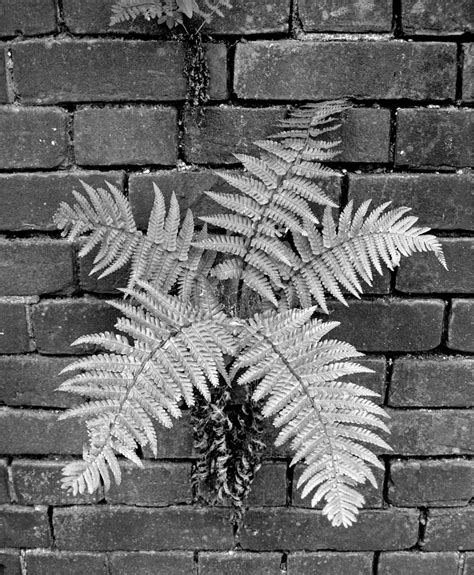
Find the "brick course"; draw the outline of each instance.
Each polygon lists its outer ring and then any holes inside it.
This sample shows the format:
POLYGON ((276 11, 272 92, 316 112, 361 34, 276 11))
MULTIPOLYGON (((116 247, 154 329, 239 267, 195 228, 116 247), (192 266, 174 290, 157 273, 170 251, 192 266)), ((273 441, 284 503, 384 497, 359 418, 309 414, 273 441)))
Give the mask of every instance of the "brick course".
POLYGON ((404 0, 402 7, 402 29, 404 33, 412 35, 417 34, 461 34, 467 32, 472 31, 474 27, 474 18, 472 12, 472 4, 467 0, 404 0))
POLYGON ((311 0, 300 0, 299 5, 299 12, 304 30, 308 32, 390 32, 392 25, 392 2, 388 0, 382 0, 372 3, 356 3, 345 0, 325 0, 316 3, 311 0))
POLYGON ((56 18, 56 6, 54 0, 3 0, 0 4, 0 37, 4 37, 20 35, 30 36, 48 33, 56 31, 57 27, 56 18))

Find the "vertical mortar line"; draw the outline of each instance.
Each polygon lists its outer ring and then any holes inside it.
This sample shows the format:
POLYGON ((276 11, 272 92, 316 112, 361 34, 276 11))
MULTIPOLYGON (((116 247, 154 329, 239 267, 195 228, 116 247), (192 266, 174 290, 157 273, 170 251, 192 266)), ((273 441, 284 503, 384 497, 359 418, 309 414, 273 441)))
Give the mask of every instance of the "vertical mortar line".
POLYGON ((424 539, 427 525, 429 517, 429 509, 425 507, 418 508, 420 512, 419 521, 419 527, 417 545, 416 543, 418 549, 422 549, 424 545, 424 539))
POLYGON ((394 38, 400 38, 403 36, 402 25, 402 0, 394 0, 393 2, 392 23, 392 27, 394 38))
POLYGON ((280 573, 283 574, 287 573, 288 569, 287 563, 288 557, 288 553, 284 552, 283 552, 281 557, 280 568, 280 573))
POLYGON ((122 186, 123 191, 123 195, 127 198, 129 198, 129 192, 130 194, 129 185, 129 179, 130 175, 128 171, 124 170, 122 174, 121 184, 122 186))
POLYGON ((106 553, 104 559, 104 565, 107 575, 113 575, 112 569, 112 565, 110 559, 111 553, 106 553))
POLYGON ((47 513, 49 529, 51 538, 51 550, 55 550, 57 549, 56 538, 54 529, 53 518, 53 506, 49 505, 47 509, 47 513))
POLYGON ((199 575, 199 550, 195 550, 193 554, 193 558, 194 564, 193 573, 194 571, 195 575, 199 575))
POLYGON ((290 460, 287 460, 286 481, 286 503, 287 507, 291 507, 293 502, 293 492, 294 488, 293 484, 294 478, 294 467, 290 465, 290 460))
POLYGON ((447 347, 448 342, 449 330, 449 323, 451 314, 452 306, 452 299, 444 299, 445 306, 441 334, 441 347, 447 347))
POLYGON ((455 104, 460 106, 462 101, 463 95, 463 76, 464 58, 464 54, 463 45, 460 41, 457 45, 457 57, 456 61, 457 71, 456 81, 455 96, 455 104))
POLYGON ((393 108, 390 109, 391 117, 390 117, 389 140, 389 155, 388 160, 391 169, 395 168, 395 159, 397 140, 397 124, 398 110, 395 104, 393 108))
POLYGON ((380 556, 380 551, 375 551, 374 553, 372 565, 372 575, 377 575, 378 573, 379 562, 380 556))
POLYGON ((56 5, 56 10, 57 20, 60 33, 61 32, 68 32, 67 27, 65 21, 63 0, 57 0, 56 5))
POLYGON ((382 490, 382 499, 383 499, 382 503, 383 509, 388 508, 389 504, 389 499, 388 495, 390 480, 391 482, 390 475, 391 467, 390 460, 389 456, 383 456, 384 464, 385 467, 384 474, 382 490))
POLYGON ((7 488, 11 504, 12 503, 18 503, 18 498, 15 487, 13 475, 13 471, 11 465, 13 462, 13 456, 9 456, 7 459, 7 477, 8 481, 7 488))
POLYGON ((349 174, 347 170, 342 170, 342 174, 341 185, 340 190, 339 201, 340 213, 346 206, 349 200, 349 186, 350 188, 349 174))
MULTIPOLYGON (((192 109, 187 101, 182 104, 177 106, 177 147, 178 145, 177 154, 177 162, 185 162, 185 144, 184 146, 185 131, 186 127, 185 124, 186 108, 192 109)), ((198 113, 198 111, 195 112, 198 113)))
POLYGON ((228 99, 230 103, 237 98, 234 88, 235 65, 236 53, 237 45, 241 42, 235 41, 228 47, 227 52, 227 83, 228 99))
POLYGON ((36 344, 35 339, 34 328, 32 319, 31 314, 31 306, 35 304, 35 303, 39 303, 39 297, 25 302, 25 314, 26 318, 27 334, 29 339, 29 343, 30 351, 36 351, 36 344))
POLYGON ((459 560, 458 564, 457 575, 468 575, 467 570, 468 569, 465 570, 466 553, 460 553, 459 556, 459 560))
POLYGON ((66 125, 67 135, 68 140, 67 143, 67 160, 69 164, 75 165, 74 135, 75 123, 75 106, 67 108, 67 121, 66 125))
POLYGON ((26 549, 20 549, 19 559, 20 561, 20 565, 21 575, 27 575, 27 566, 26 553, 26 549))
POLYGON ((299 14, 299 9, 298 0, 291 0, 290 6, 289 25, 289 37, 297 39, 303 32, 303 28, 301 20, 299 14))
POLYGON ((383 406, 388 406, 389 396, 391 385, 393 373, 394 363, 394 359, 389 356, 385 356, 386 363, 385 368, 384 389, 383 406))
POLYGON ((20 99, 14 77, 14 73, 13 46, 12 44, 6 44, 4 47, 5 56, 4 54, 6 72, 7 94, 9 103, 16 104, 18 105, 20 103, 20 99))

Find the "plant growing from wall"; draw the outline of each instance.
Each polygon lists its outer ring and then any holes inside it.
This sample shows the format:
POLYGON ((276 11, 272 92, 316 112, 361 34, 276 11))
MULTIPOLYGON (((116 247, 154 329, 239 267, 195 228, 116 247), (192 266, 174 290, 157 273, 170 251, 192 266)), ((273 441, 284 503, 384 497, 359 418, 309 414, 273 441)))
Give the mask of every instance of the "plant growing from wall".
MULTIPOLYGON (((445 265, 439 241, 416 224, 417 218, 407 215, 409 208, 388 209, 388 203, 371 210, 367 201, 354 212, 350 201, 336 221, 331 214, 334 204, 315 182, 317 177, 333 171, 321 163, 335 157, 337 142, 326 139, 339 127, 338 117, 348 106, 343 100, 325 104, 310 104, 293 111, 274 137, 257 143, 261 156, 237 155, 247 173, 217 172, 238 190, 234 193, 205 192, 227 212, 201 218, 205 227, 195 232, 193 214, 188 210, 182 222, 176 196, 172 195, 166 212, 163 195, 155 185, 155 199, 146 234, 137 229, 129 203, 111 184, 97 190, 83 183, 85 194, 75 192, 76 204, 62 204, 56 215, 57 225, 70 240, 82 240, 81 256, 97 248, 93 273, 101 272, 100 278, 130 263, 130 279, 122 301, 109 302, 122 313, 116 324, 117 331, 84 336, 74 343, 97 345, 102 351, 75 361, 63 371, 73 374, 59 389, 88 397, 89 402, 65 412, 63 418, 85 418, 90 441, 81 460, 65 466, 63 485, 75 493, 94 492, 102 483, 107 491, 113 477, 120 483, 119 454, 141 466, 136 448, 149 446, 156 454, 157 442, 154 421, 169 428, 182 414, 182 406, 192 407, 200 395, 202 441, 198 475, 216 485, 219 495, 235 499, 238 516, 260 455, 258 435, 232 437, 229 395, 235 387, 246 386, 262 417, 271 417, 278 430, 277 445, 289 443, 294 463, 302 462, 306 466, 298 484, 313 506, 324 500, 323 512, 334 526, 352 524, 364 500, 356 488, 366 481, 376 484, 371 466, 381 467, 370 447, 390 448, 378 432, 386 432, 385 412, 370 400, 376 394, 355 382, 357 374, 370 371, 353 361, 361 355, 352 345, 326 337, 338 322, 324 321, 314 314, 328 313, 327 293, 346 304, 343 289, 359 298, 363 282, 371 284, 373 267, 380 273, 382 263, 393 269, 404 255, 430 250, 445 265), (244 289, 254 291, 262 300, 261 311, 246 318, 240 312, 244 289), (216 294, 222 282, 234 282, 236 305, 224 307, 216 294), (206 226, 221 229, 222 233, 209 233, 206 226), (232 446, 241 449, 233 458, 232 446)), ((233 421, 241 420, 240 429, 257 427, 249 401, 233 421)))

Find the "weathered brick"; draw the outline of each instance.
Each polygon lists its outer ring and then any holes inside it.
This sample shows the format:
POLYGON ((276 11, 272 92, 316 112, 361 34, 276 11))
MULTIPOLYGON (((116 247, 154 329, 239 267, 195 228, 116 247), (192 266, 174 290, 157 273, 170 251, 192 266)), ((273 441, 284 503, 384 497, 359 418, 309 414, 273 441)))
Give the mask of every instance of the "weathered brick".
POLYGON ((86 507, 55 509, 53 513, 53 522, 58 548, 68 550, 134 550, 205 549, 228 549, 233 546, 232 526, 228 519, 228 509, 202 509, 187 507, 170 507, 162 509, 98 506, 100 507, 86 507))
POLYGON ((438 507, 462 505, 467 505, 473 495, 474 475, 474 462, 466 460, 457 460, 448 459, 442 460, 428 461, 424 460, 394 461, 390 466, 390 479, 388 485, 388 498, 391 504, 404 507, 438 507))
POLYGON ((419 225, 439 229, 474 230, 474 177, 472 173, 456 174, 409 174, 394 173, 390 174, 349 174, 349 198, 354 200, 357 206, 364 201, 372 199, 372 205, 376 206, 387 201, 393 201, 393 207, 407 206, 413 209, 413 215, 419 217, 419 225))
POLYGON ((299 14, 305 31, 312 32, 322 31, 327 32, 387 32, 391 30, 392 22, 392 2, 388 0, 383 0, 376 2, 349 2, 345 0, 325 0, 318 2, 310 0, 299 0, 299 14))
POLYGON ((427 527, 425 532, 424 549, 428 551, 474 550, 474 508, 469 507, 464 509, 436 510, 431 510, 429 514, 427 527))
POLYGON ((146 164, 169 165, 175 164, 177 159, 177 114, 175 109, 149 106, 140 106, 136 107, 108 108, 85 108, 78 111, 75 116, 75 154, 77 163, 81 165, 116 165, 127 164, 142 165, 146 164))
POLYGON ((153 573, 171 575, 195 575, 195 567, 193 553, 189 552, 163 552, 159 553, 153 552, 126 553, 118 552, 110 555, 109 559, 111 570, 111 575, 129 575, 132 573, 135 575, 149 575, 153 573))
POLYGON ((23 353, 31 350, 31 345, 28 334, 25 304, 20 301, 16 302, 5 299, 0 301, 0 353, 23 353))
POLYGON ((5 53, 0 49, 0 103, 4 103, 8 102, 7 75, 5 57, 5 53))
POLYGON ((470 102, 474 101, 474 43, 464 45, 464 61, 462 83, 463 97, 463 101, 470 102))
POLYGON ((4 295, 35 295, 72 292, 74 286, 73 267, 73 253, 72 246, 68 242, 46 239, 36 239, 32 240, 0 240, 0 293, 4 295))
POLYGON ((379 575, 406 575, 410 574, 423 575, 457 575, 458 571, 458 558, 456 553, 430 553, 408 552, 393 552, 391 553, 381 553, 379 560, 379 564, 378 571, 379 575))
POLYGON ((398 511, 386 510, 363 511, 359 514, 357 523, 349 528, 334 529, 320 510, 284 510, 279 508, 274 510, 268 509, 263 510, 251 509, 245 515, 239 541, 243 549, 263 551, 284 548, 295 550, 304 550, 337 549, 343 551, 357 551, 404 549, 413 545, 417 541, 418 525, 418 512, 410 510, 398 511))
POLYGON ((0 504, 9 503, 10 499, 8 486, 7 459, 0 459, 0 504))
POLYGON ((42 506, 38 506, 34 508, 22 507, 15 505, 6 505, 0 507, 0 540, 5 547, 20 548, 47 547, 51 544, 47 513, 47 508, 42 506))
POLYGON ((315 575, 317 572, 325 575, 340 575, 343 573, 349 573, 352 575, 370 575, 372 571, 373 558, 372 554, 366 553, 342 553, 332 552, 304 553, 296 553, 288 554, 287 563, 288 575, 315 575))
POLYGON ((0 168, 6 169, 29 168, 53 168, 62 164, 66 159, 67 145, 66 122, 66 112, 55 108, 38 108, 0 107, 0 132, 3 136, 0 145, 0 168))
POLYGON ((474 358, 449 357, 422 358, 408 357, 395 359, 389 391, 388 404, 395 407, 468 407, 474 405, 474 390, 472 374, 474 373, 474 358))
POLYGON ((348 308, 339 303, 332 306, 335 311, 329 315, 329 319, 341 322, 341 325, 331 332, 331 336, 351 343, 361 351, 418 351, 432 349, 440 345, 444 308, 443 302, 438 300, 411 300, 392 299, 388 300, 360 301, 351 301, 348 308))
POLYGON ((0 438, 0 454, 82 454, 82 444, 86 441, 85 425, 74 419, 59 422, 58 417, 62 412, 34 410, 25 410, 0 407, 0 427, 2 431, 0 438))
POLYGON ((96 502, 103 498, 103 494, 101 488, 91 496, 87 492, 83 495, 72 495, 72 493, 61 488, 62 469, 70 461, 31 460, 27 459, 15 459, 11 466, 13 477, 14 491, 16 495, 18 502, 23 505, 34 505, 38 504, 49 505, 67 505, 96 502))
POLYGON ((263 3, 259 0, 246 0, 246 3, 233 3, 231 10, 223 9, 224 18, 214 17, 209 24, 203 27, 203 31, 210 33, 222 35, 244 35, 274 33, 284 33, 288 32, 290 16, 290 4, 289 0, 269 0, 263 3))
POLYGON ((466 553, 465 556, 463 575, 472 575, 474 572, 474 553, 466 553))
POLYGON ((199 572, 208 575, 240 575, 243 573, 250 575, 273 575, 280 571, 281 557, 281 553, 247 553, 231 551, 224 553, 203 553, 199 555, 199 572))
POLYGON ((86 573, 89 575, 107 575, 109 572, 106 565, 107 561, 105 555, 101 555, 96 553, 76 552, 62 552, 43 550, 32 550, 26 552, 26 567, 29 572, 35 574, 48 573, 52 573, 72 575, 83 575, 86 573))
POLYGON ((105 174, 98 172, 89 172, 77 170, 73 172, 40 173, 0 174, 0 200, 2 207, 0 214, 0 230, 11 231, 35 230, 50 231, 58 229, 52 218, 62 200, 70 204, 74 199, 71 191, 76 190, 80 192, 83 190, 80 180, 97 187, 104 186, 104 180, 108 181, 120 189, 123 189, 123 173, 109 171, 105 174))
POLYGON ((417 167, 426 166, 448 166, 457 167, 470 166, 472 162, 472 153, 470 143, 472 136, 473 110, 465 109, 429 109, 416 108, 398 110, 397 135, 397 142, 395 160, 396 165, 417 167))
POLYGON ((414 99, 454 99, 456 78, 456 47, 446 43, 440 43, 344 42, 301 42, 293 40, 278 41, 260 41, 238 44, 236 53, 234 83, 236 96, 245 99, 286 100, 310 100, 329 99, 350 94, 357 98, 380 99, 407 98, 414 99), (405 64, 400 66, 402 59, 405 64))
POLYGON ((449 348, 462 351, 473 352, 474 348, 474 300, 469 299, 467 300, 453 300, 449 321, 448 336, 448 340, 447 344, 449 348))
POLYGON ((387 411, 391 418, 388 423, 391 432, 388 441, 393 450, 393 454, 406 455, 452 455, 473 454, 474 410, 427 410, 423 409, 417 410, 397 410, 389 409, 387 411))
POLYGON ((263 464, 257 473, 253 482, 247 502, 249 506, 286 506, 286 463, 268 462, 263 464))
POLYGON ((472 31, 474 27, 474 18, 472 10, 472 3, 468 0, 404 0, 402 7, 402 16, 401 21, 403 33, 411 35, 420 34, 441 34, 445 35, 452 34, 460 34, 472 31))
POLYGON ((56 31, 57 27, 56 18, 56 6, 54 0, 0 0, 0 36, 9 36, 22 35, 29 36, 47 33, 56 31))
POLYGON ((20 554, 19 550, 0 550, 0 573, 3 575, 21 575, 20 554))
POLYGON ((390 134, 390 110, 373 108, 368 109, 360 108, 353 108, 344 113, 342 120, 342 129, 337 134, 337 139, 341 139, 340 152, 335 158, 335 162, 378 163, 385 163, 389 161, 390 134))
MULTIPOLYGON (((194 450, 193 435, 193 428, 190 415, 185 410, 181 418, 174 421, 172 428, 166 428, 156 422, 155 429, 157 437, 157 453, 156 458, 161 459, 188 458, 197 456, 194 450)), ((144 450, 144 456, 150 459, 156 459, 150 450, 147 446, 144 450)))
POLYGON ((94 259, 97 253, 97 249, 95 249, 84 257, 79 258, 79 283, 82 291, 89 292, 106 294, 108 293, 117 295, 120 292, 118 290, 127 286, 130 274, 130 265, 128 264, 113 273, 102 278, 99 278, 100 272, 89 275, 94 266, 94 259))
POLYGON ((112 330, 117 317, 117 311, 102 300, 84 298, 75 300, 46 300, 33 307, 32 312, 33 329, 38 350, 43 353, 62 354, 79 354, 85 351, 91 351, 91 347, 77 346, 71 347, 71 343, 79 337, 89 333, 98 333, 103 331, 112 330))

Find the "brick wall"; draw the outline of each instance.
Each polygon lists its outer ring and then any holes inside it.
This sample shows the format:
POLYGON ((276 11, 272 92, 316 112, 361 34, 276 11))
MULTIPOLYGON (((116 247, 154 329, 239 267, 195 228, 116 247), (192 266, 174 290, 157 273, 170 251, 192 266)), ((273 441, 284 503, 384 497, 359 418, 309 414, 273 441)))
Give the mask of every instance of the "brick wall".
POLYGON ((474 573, 473 444, 473 282, 474 212, 471 161, 473 87, 472 10, 470 0, 293 0, 236 0, 225 21, 217 18, 205 32, 210 75, 210 99, 199 118, 185 109, 184 47, 165 30, 140 20, 109 29, 110 0, 0 0, 0 574, 41 574, 248 574, 333 575, 466 575, 474 573), (201 214, 213 209, 200 192, 222 186, 210 169, 218 165, 239 169, 232 152, 252 151, 251 141, 268 134, 289 103, 326 99, 351 95, 357 104, 344 119, 342 152, 335 165, 340 174, 325 181, 327 192, 343 204, 350 199, 409 205, 441 237, 450 269, 447 273, 429 257, 416 257, 379 279, 367 296, 345 308, 334 304, 334 318, 344 321, 337 334, 368 354, 365 362, 376 371, 364 381, 379 392, 391 416, 393 452, 379 454, 386 466, 378 489, 366 489, 367 506, 354 528, 332 529, 318 510, 310 510, 293 487, 300 469, 290 470, 285 452, 271 449, 256 481, 242 529, 235 533, 226 509, 194 506, 190 475, 194 459, 190 422, 185 418, 172 432, 159 430, 160 453, 139 471, 125 467, 123 484, 106 494, 73 498, 58 488, 62 464, 80 455, 84 432, 80 425, 56 421, 58 412, 75 404, 75 399, 57 391, 58 373, 76 353, 88 352, 68 345, 81 334, 112 328, 116 313, 104 302, 124 280, 120 273, 102 282, 88 276, 91 260, 77 260, 76 248, 60 239, 51 218, 61 200, 69 200, 79 177, 95 185, 107 178, 128 194, 141 225, 150 211, 152 181, 168 193, 175 189, 182 203, 201 214))

